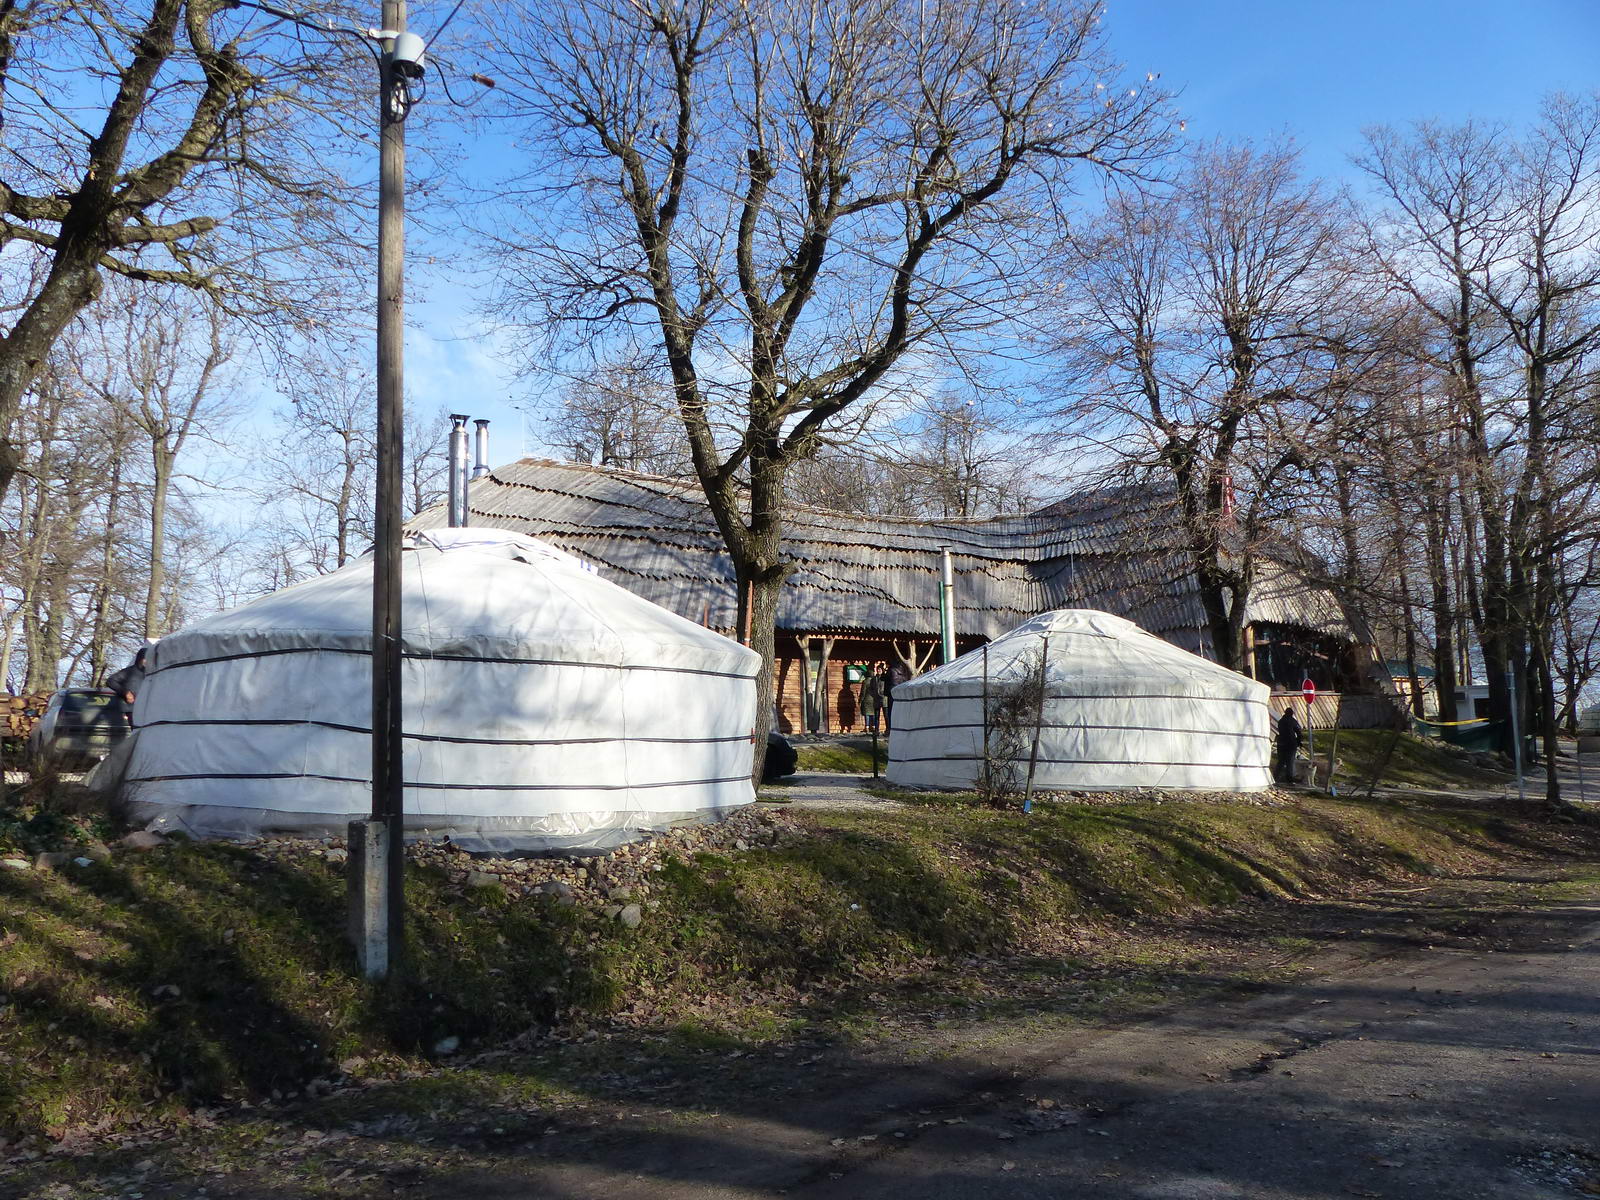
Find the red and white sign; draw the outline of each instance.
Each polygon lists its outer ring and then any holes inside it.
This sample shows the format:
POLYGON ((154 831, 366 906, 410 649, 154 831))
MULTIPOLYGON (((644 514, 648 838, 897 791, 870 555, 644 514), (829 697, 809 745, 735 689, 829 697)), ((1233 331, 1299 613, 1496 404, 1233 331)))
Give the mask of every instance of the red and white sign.
POLYGON ((1314 702, 1316 695, 1316 684, 1308 677, 1303 680, 1302 685, 1302 692, 1305 700, 1308 705, 1314 702))

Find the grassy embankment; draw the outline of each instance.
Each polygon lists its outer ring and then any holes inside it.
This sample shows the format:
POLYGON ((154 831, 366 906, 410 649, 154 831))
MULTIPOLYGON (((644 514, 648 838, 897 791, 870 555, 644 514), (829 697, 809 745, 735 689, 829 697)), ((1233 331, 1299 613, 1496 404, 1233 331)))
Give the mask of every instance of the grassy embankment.
MULTIPOLYGON (((1388 788, 1501 790, 1511 777, 1506 773, 1476 767, 1469 758, 1442 742, 1407 734, 1400 736, 1383 769, 1378 786, 1388 788)), ((1339 730, 1336 740, 1331 730, 1315 730, 1313 748, 1319 766, 1325 763, 1330 749, 1336 750, 1339 769, 1334 782, 1343 789, 1367 783, 1384 759, 1392 734, 1382 730, 1339 730)), ((872 769, 870 736, 850 735, 817 742, 795 742, 800 772, 838 772, 868 774, 872 769)), ((879 743, 880 771, 887 766, 887 739, 879 743)))
MULTIPOLYGON (((880 1003, 876 989, 906 985, 973 955, 1017 954, 1064 960, 1089 925, 1135 932, 1152 919, 1259 898, 1347 893, 1381 880, 1494 869, 1579 848, 1590 861, 1600 854, 1589 834, 1481 812, 1309 797, 1291 804, 1142 802, 1111 806, 1045 804, 1032 816, 983 809, 944 795, 913 811, 784 814, 786 833, 774 847, 671 857, 656 879, 641 927, 630 930, 594 908, 462 891, 437 870, 414 869, 408 883, 415 965, 407 986, 385 991, 359 979, 343 937, 342 869, 315 856, 271 860, 239 847, 189 844, 58 871, 0 869, 0 1137, 52 1135, 179 1116, 199 1105, 293 1094, 346 1068, 381 1075, 417 1067, 441 1037, 462 1037, 465 1050, 491 1046, 552 1021, 573 1029, 614 1016, 653 1031, 774 1038, 827 1014, 852 993, 880 1003)), ((4 821, 0 812, 0 856, 72 840, 59 818, 4 821)))
POLYGON ((1360 785, 1364 787, 1381 767, 1378 787, 1448 791, 1501 791, 1515 778, 1507 772, 1479 767, 1464 753, 1442 742, 1405 733, 1396 740, 1388 730, 1342 730, 1338 731, 1316 730, 1312 750, 1318 765, 1325 764, 1330 751, 1335 751, 1339 768, 1334 782, 1343 790, 1360 785))
MULTIPOLYGON (((797 770, 801 772, 835 772, 861 774, 870 774, 872 770, 872 740, 870 736, 849 735, 818 742, 796 742, 797 770)), ((880 736, 878 751, 879 770, 885 770, 888 760, 888 739, 880 736)))

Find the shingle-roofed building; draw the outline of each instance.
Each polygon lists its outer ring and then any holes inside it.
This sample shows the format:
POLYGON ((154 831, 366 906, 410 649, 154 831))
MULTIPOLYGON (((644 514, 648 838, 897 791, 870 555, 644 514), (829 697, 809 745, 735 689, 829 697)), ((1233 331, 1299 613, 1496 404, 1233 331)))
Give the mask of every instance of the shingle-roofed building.
MULTIPOLYGON (((883 661, 915 672, 930 661, 937 645, 940 548, 949 546, 954 567, 957 644, 962 651, 1001 634, 1040 612, 1069 607, 1102 609, 1124 617, 1184 648, 1206 655, 1210 643, 1198 592, 1165 506, 1152 506, 1134 489, 1110 489, 1070 497, 1034 514, 968 519, 874 517, 795 505, 785 516, 784 551, 796 564, 778 608, 779 695, 784 728, 858 726, 857 695, 844 667, 883 661), (808 708, 800 680, 819 671, 827 686, 808 708)), ((736 595, 732 565, 697 483, 531 457, 496 469, 470 484, 469 522, 528 533, 593 562, 603 576, 676 613, 727 633, 735 629, 736 595)), ((1328 691, 1365 679, 1368 635, 1333 592, 1285 562, 1266 565, 1248 616, 1253 625, 1301 630, 1322 642, 1324 662, 1308 661, 1304 668, 1328 691)), ((418 515, 413 528, 442 527, 447 515, 443 506, 418 515)))

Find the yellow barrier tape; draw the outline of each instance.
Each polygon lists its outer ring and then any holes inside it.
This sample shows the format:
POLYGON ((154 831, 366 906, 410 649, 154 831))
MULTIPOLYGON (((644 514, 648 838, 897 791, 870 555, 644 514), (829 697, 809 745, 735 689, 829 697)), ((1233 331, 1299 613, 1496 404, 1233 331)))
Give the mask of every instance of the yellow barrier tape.
POLYGON ((1417 717, 1412 718, 1416 723, 1440 727, 1447 727, 1488 724, 1490 720, 1489 718, 1479 718, 1450 722, 1436 722, 1417 717))

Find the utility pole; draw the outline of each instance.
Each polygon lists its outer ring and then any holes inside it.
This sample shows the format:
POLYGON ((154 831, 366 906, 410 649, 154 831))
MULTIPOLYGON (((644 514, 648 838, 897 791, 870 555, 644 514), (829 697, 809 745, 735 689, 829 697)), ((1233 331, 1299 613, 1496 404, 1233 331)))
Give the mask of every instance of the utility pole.
POLYGON ((385 823, 387 835, 387 931, 391 959, 398 958, 404 936, 402 718, 401 508, 403 451, 404 223, 405 120, 411 103, 407 79, 392 49, 406 31, 405 0, 383 0, 383 29, 397 35, 385 48, 381 66, 380 125, 380 182, 378 248, 376 542, 374 583, 373 816, 385 823))
POLYGON ((421 40, 406 34, 405 0, 383 0, 379 92, 380 159, 376 336, 377 418, 371 733, 372 769, 371 820, 350 823, 350 906, 352 930, 362 971, 369 978, 387 978, 401 958, 404 932, 404 807, 402 699, 401 519, 403 445, 404 227, 404 122, 411 104, 409 81, 421 73, 421 40))

